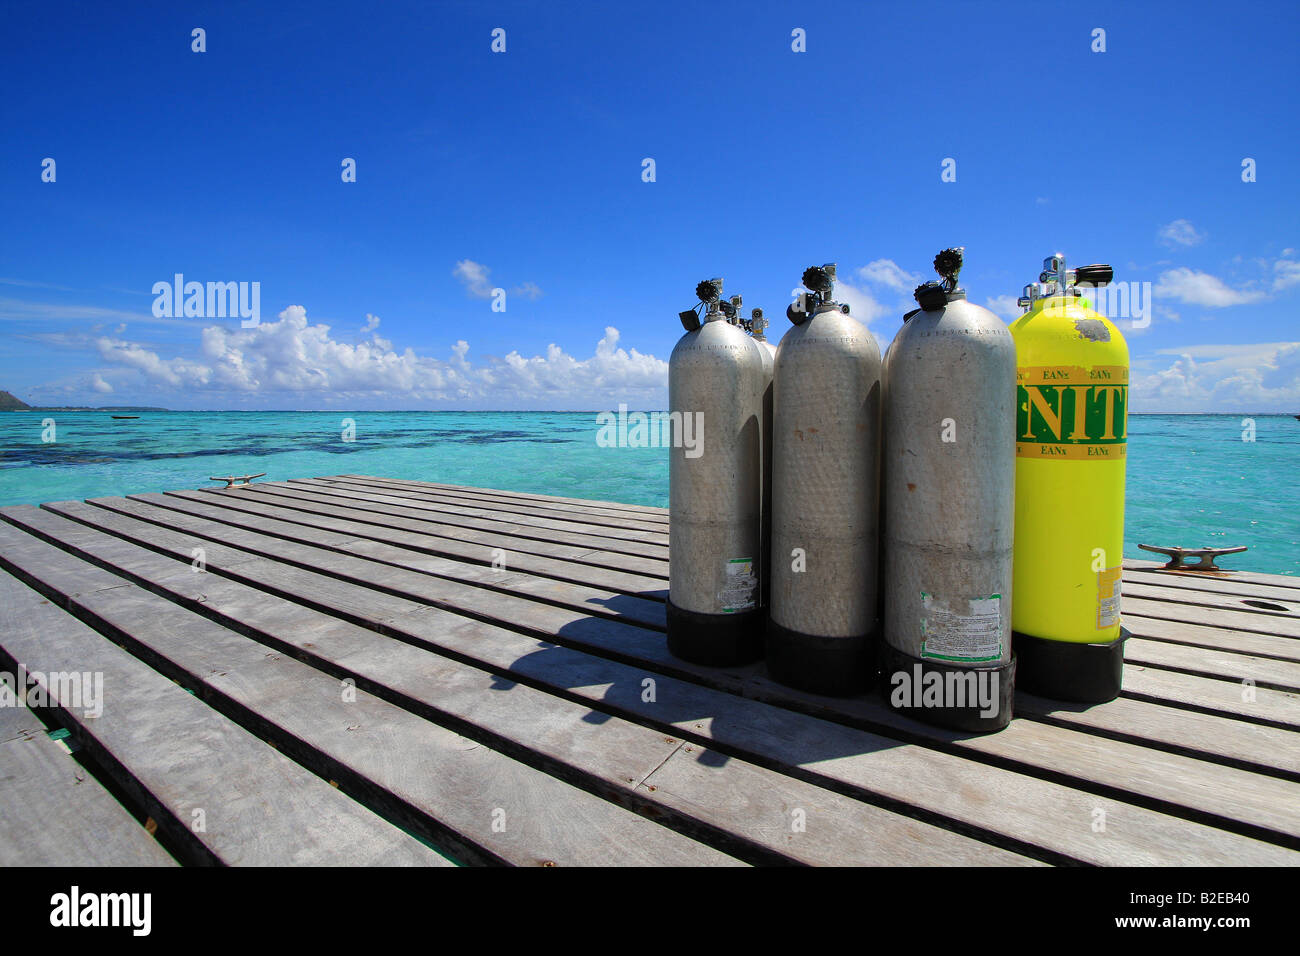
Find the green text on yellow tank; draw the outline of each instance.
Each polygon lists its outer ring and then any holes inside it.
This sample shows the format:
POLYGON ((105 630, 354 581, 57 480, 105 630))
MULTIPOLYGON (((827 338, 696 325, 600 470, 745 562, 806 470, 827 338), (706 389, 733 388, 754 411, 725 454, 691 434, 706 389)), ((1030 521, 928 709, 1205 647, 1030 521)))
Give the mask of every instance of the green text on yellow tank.
POLYGON ((1086 643, 1109 643, 1120 636, 1120 580, 1122 556, 1129 361, 1128 348, 1118 328, 1068 287, 1062 293, 1032 300, 1029 311, 1010 326, 1017 350, 1017 437, 1013 630, 1020 633, 1051 640, 1086 643))

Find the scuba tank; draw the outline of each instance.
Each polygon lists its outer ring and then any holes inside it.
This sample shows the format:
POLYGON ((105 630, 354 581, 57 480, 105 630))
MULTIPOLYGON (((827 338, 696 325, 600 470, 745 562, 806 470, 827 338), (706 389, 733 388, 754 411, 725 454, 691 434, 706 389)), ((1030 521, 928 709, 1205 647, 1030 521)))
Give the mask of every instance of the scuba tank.
POLYGON ((926 722, 965 731, 998 731, 1011 720, 1016 661, 1012 655, 1012 562, 1015 466, 1016 350, 1007 326, 993 313, 968 301, 957 280, 963 249, 941 251, 933 263, 943 282, 928 282, 914 291, 919 308, 909 313, 886 353, 882 376, 883 615, 881 652, 882 690, 890 706, 926 722))
POLYGON ((667 609, 667 637, 670 653, 685 660, 719 667, 750 663, 761 655, 762 623, 758 606, 760 507, 762 361, 757 347, 737 323, 737 306, 722 300, 722 279, 711 279, 696 286, 700 305, 679 314, 686 332, 672 352, 669 365, 669 404, 674 433, 670 455, 670 576, 667 609))
POLYGON ((1046 259, 1038 282, 1028 285, 1018 303, 1028 311, 1010 326, 1018 354, 1015 549, 1013 625, 1021 690, 1051 698, 1092 703, 1115 699, 1122 688, 1123 641, 1129 636, 1120 619, 1129 355, 1126 343, 1115 325, 1093 310, 1077 284, 1103 286, 1112 281, 1112 267, 1098 264, 1069 270, 1061 254, 1046 259))
POLYGON ((761 308, 754 308, 745 327, 758 347, 763 364, 763 382, 762 417, 761 537, 760 546, 761 555, 760 606, 766 610, 770 605, 770 574, 772 507, 772 433, 772 388, 776 348, 766 338, 765 333, 768 323, 761 308))
POLYGON ((832 301, 835 264, 806 269, 802 284, 812 291, 786 311, 793 324, 779 343, 774 362, 771 594, 766 642, 767 664, 773 679, 793 687, 822 694, 849 695, 867 686, 870 675, 870 644, 876 628, 880 382, 880 352, 872 333, 848 315, 848 306, 832 301))

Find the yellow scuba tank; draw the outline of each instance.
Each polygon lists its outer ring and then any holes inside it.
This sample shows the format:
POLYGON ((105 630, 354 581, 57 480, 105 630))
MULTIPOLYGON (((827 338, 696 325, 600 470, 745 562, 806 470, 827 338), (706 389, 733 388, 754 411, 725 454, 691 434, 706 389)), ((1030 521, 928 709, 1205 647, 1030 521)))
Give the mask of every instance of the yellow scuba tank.
POLYGON ((1017 352, 1017 431, 1012 636, 1018 659, 1017 683, 1027 692, 1062 700, 1101 702, 1117 698, 1122 682, 1123 644, 1129 633, 1121 626, 1120 607, 1129 361, 1128 348, 1117 326, 1092 309, 1082 287, 1108 285, 1113 275, 1107 264, 1067 269, 1063 255, 1047 258, 1038 282, 1026 286, 1019 303, 1028 312, 1009 326, 1017 352))

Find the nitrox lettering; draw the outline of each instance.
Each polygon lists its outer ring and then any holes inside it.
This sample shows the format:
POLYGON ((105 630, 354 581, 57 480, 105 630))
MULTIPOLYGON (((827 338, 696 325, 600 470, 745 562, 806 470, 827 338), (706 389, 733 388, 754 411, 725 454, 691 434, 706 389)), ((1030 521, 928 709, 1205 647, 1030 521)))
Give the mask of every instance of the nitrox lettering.
POLYGON ((1124 459, 1126 450, 1128 370, 1125 366, 1034 366, 1018 368, 1017 457, 1072 459, 1124 459))

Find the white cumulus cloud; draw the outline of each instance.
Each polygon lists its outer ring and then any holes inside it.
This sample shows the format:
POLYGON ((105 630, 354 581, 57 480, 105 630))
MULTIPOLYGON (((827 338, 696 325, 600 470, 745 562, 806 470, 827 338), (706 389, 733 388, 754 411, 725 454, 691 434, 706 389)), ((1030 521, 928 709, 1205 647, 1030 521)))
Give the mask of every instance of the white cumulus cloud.
POLYGON ((1218 308, 1253 303, 1266 297, 1262 291, 1232 288, 1215 276, 1183 267, 1162 272, 1154 290, 1156 295, 1175 299, 1184 303, 1212 308, 1218 308))
POLYGON ((1290 412, 1300 404, 1300 341, 1253 344, 1202 345, 1160 350, 1155 355, 1165 357, 1165 368, 1144 374, 1135 370, 1132 385, 1132 410, 1136 412, 1290 412))
POLYGON ((468 258, 457 262, 452 274, 461 281, 469 295, 478 298, 491 298, 492 288, 489 278, 489 268, 468 258))
MULTIPOLYGON (((463 285, 470 296, 476 298, 487 299, 492 297, 494 288, 490 278, 490 270, 487 266, 469 259, 457 261, 453 274, 463 285)), ((542 289, 533 281, 526 281, 509 289, 507 294, 534 301, 543 295, 542 289)))
MULTIPOLYGON (((1279 291, 1300 284, 1300 261, 1288 258, 1278 260, 1274 264, 1275 275, 1272 287, 1273 291, 1279 291)), ((1288 254, 1294 250, 1286 250, 1288 254)))
POLYGON ((900 321, 902 313, 878 301, 868 289, 861 288, 841 279, 837 279, 834 286, 834 300, 850 305, 850 316, 864 325, 868 325, 875 320, 895 315, 900 321))
POLYGON ((1203 242, 1206 237, 1205 233, 1198 231, 1189 220, 1180 218, 1173 221, 1159 229, 1157 234, 1162 243, 1169 246, 1194 246, 1203 242))
POLYGON ((497 407, 605 407, 611 400, 666 399, 667 361, 620 345, 620 331, 608 326, 589 358, 576 358, 552 343, 543 355, 525 356, 514 350, 504 357, 471 363, 469 342, 458 340, 447 360, 417 355, 411 348, 400 350, 376 332, 380 319, 367 316, 368 339, 354 344, 335 340, 328 325, 310 323, 302 306, 290 306, 277 319, 248 329, 211 326, 202 329, 199 358, 167 357, 141 344, 103 336, 93 341, 102 360, 136 371, 146 382, 179 390, 250 395, 302 395, 318 400, 324 397, 370 397, 390 403, 498 403, 497 407))
POLYGON ((1024 314, 1024 310, 1018 305, 1018 297, 1013 295, 1006 294, 987 298, 984 306, 1001 317, 1010 321, 1020 318, 1024 314))
POLYGON ((511 290, 511 294, 526 298, 533 302, 542 296, 542 290, 534 282, 527 281, 516 287, 511 290))
POLYGON ((871 262, 857 270, 857 276, 869 282, 880 284, 899 291, 911 291, 920 280, 920 275, 907 272, 890 259, 878 259, 871 262))

